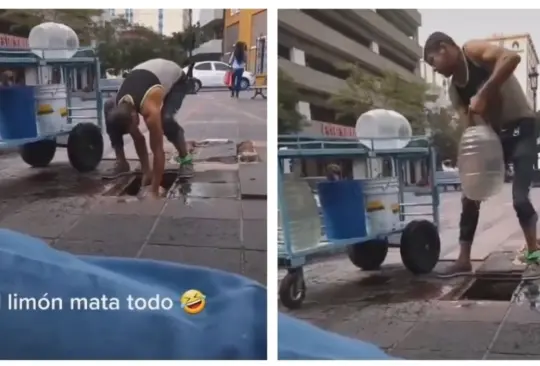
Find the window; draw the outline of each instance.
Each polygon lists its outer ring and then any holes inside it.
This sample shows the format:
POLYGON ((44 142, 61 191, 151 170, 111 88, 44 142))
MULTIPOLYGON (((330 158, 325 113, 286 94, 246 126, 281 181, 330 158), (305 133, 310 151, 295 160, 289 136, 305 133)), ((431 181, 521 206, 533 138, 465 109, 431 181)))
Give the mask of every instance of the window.
POLYGON ((211 64, 207 62, 208 63, 202 63, 195 66, 194 69, 199 70, 212 70, 211 65, 211 64))
POLYGON ((221 63, 215 62, 217 63, 214 63, 215 70, 220 71, 226 71, 230 70, 230 66, 226 64, 222 63, 221 63))

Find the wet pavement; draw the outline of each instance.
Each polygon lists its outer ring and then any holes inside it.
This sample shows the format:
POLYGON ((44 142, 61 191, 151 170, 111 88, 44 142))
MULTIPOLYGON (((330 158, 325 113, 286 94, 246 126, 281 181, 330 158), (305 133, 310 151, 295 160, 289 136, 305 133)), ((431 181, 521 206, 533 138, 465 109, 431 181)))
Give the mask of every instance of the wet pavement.
MULTIPOLYGON (((202 146, 196 150, 195 163, 196 176, 188 182, 172 182, 170 198, 158 200, 140 199, 127 188, 135 177, 127 177, 113 181, 102 180, 99 171, 89 174, 78 174, 70 167, 63 149, 59 150, 50 167, 42 169, 32 169, 25 165, 17 155, 7 154, 0 155, 0 226, 42 238, 56 248, 79 254, 149 258, 201 265, 241 274, 266 284, 266 198, 254 200, 241 199, 240 165, 235 158, 237 143, 251 139, 257 148, 266 149, 266 102, 246 100, 230 100, 227 93, 217 92, 187 97, 176 118, 184 128, 188 140, 225 139, 231 141, 210 153, 202 146)), ((137 168, 137 158, 132 142, 125 138, 125 151, 133 169, 137 168)), ((105 159, 100 166, 102 170, 112 165, 113 154, 106 137, 105 159)), ((174 148, 166 141, 165 148, 168 157, 175 156, 174 148)), ((170 163, 169 167, 174 174, 175 165, 170 163)), ((267 165, 264 160, 256 164, 262 166, 267 165)))
MULTIPOLYGON (((504 284, 487 281, 472 288, 474 283, 471 278, 439 279, 434 275, 415 276, 408 272, 402 265, 398 249, 391 248, 381 271, 364 272, 352 265, 345 254, 319 259, 304 268, 307 287, 306 298, 301 309, 290 311, 280 305, 280 310, 334 332, 377 344, 393 355, 407 359, 540 359, 540 311, 530 309, 530 303, 521 299, 522 304, 510 301, 519 281, 504 284)), ((481 266, 490 253, 502 251, 516 253, 524 244, 511 201, 511 185, 506 185, 501 193, 483 204, 475 242, 473 248, 474 269, 481 266)), ((457 257, 458 250, 457 241, 460 210, 460 194, 455 192, 441 194, 441 261, 435 270, 441 269, 457 257)), ((534 189, 530 192, 533 204, 540 203, 540 190, 534 189)), ((417 197, 411 194, 408 200, 427 201, 428 197, 417 197)), ((286 271, 279 270, 281 279, 286 271)), ((424 207, 417 211, 427 211, 424 207)))

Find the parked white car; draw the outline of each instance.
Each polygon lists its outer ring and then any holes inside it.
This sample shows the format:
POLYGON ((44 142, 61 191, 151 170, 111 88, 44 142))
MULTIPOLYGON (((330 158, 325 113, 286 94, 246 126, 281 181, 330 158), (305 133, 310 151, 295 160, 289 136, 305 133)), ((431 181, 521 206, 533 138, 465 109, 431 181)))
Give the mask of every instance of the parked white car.
MULTIPOLYGON (((225 87, 224 79, 226 72, 232 68, 227 63, 216 61, 203 61, 195 63, 193 71, 193 76, 195 80, 195 89, 197 92, 200 88, 211 87, 225 87)), ((241 83, 241 88, 244 90, 255 84, 255 76, 250 72, 244 71, 241 83)), ((183 69, 186 73, 188 68, 187 67, 183 69)))

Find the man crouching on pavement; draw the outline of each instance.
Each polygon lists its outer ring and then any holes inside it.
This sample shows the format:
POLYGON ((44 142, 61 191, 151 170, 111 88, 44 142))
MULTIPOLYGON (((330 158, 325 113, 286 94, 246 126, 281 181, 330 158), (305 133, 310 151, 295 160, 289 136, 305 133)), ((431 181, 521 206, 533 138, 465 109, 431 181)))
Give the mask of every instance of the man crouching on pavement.
POLYGON ((137 154, 139 158, 143 175, 143 185, 151 184, 151 192, 154 197, 159 197, 159 192, 165 165, 165 155, 163 145, 163 134, 178 150, 179 175, 183 177, 191 177, 193 173, 193 166, 186 142, 183 128, 175 121, 174 116, 181 106, 185 96, 193 92, 193 83, 191 78, 175 62, 163 59, 152 59, 137 66, 127 75, 114 99, 107 101, 105 107, 106 129, 116 154, 116 165, 112 175, 116 176, 129 171, 129 165, 126 159, 123 147, 123 135, 128 133, 132 137, 137 154), (153 169, 151 169, 144 134, 138 129, 139 119, 139 113, 143 118, 149 132, 150 144, 153 155, 153 169))

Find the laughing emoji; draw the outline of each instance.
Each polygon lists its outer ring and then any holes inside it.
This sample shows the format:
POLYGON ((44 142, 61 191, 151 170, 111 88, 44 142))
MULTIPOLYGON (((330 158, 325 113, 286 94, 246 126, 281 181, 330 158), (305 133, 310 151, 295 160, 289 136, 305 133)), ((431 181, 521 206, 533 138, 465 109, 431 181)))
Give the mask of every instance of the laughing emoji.
POLYGON ((193 315, 198 314, 203 311, 206 305, 206 296, 199 291, 194 289, 190 289, 183 294, 180 299, 181 306, 186 313, 193 315))

